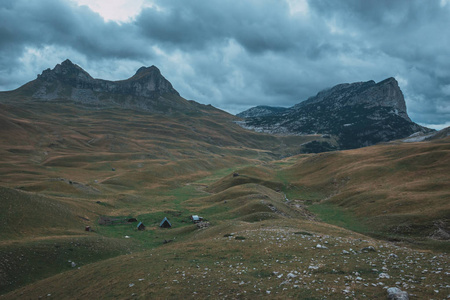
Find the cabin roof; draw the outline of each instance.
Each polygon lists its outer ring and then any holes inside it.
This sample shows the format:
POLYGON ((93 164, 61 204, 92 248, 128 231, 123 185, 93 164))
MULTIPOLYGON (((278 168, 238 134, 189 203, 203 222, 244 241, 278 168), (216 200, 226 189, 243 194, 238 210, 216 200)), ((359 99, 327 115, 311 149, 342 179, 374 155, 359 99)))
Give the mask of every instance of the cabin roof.
POLYGON ((159 226, 161 227, 166 221, 171 227, 171 224, 169 220, 168 221, 167 217, 164 217, 164 218, 161 222, 159 226))

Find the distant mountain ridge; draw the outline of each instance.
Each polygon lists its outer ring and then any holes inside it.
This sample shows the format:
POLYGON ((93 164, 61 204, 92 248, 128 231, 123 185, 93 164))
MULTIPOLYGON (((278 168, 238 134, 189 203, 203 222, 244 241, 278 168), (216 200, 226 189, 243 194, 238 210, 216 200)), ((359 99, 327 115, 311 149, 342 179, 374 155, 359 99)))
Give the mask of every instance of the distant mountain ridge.
MULTIPOLYGON (((320 152, 341 149, 357 148, 407 137, 418 132, 426 133, 433 131, 411 121, 408 116, 403 95, 395 78, 389 78, 378 83, 372 81, 340 84, 320 92, 315 96, 290 108, 259 106, 237 115, 245 120, 238 122, 241 127, 271 134, 294 135, 323 135, 316 138, 323 140, 311 142, 307 145, 298 145, 306 152, 320 152)), ((155 66, 139 68, 134 75, 125 80, 113 81, 93 78, 89 73, 67 59, 53 68, 45 70, 34 80, 13 91, 0 92, 0 102, 5 104, 19 102, 26 105, 29 101, 52 104, 56 102, 65 102, 89 109, 118 108, 166 114, 189 114, 193 116, 219 114, 230 121, 235 120, 234 116, 213 107, 184 99, 155 66)))
POLYGON ((235 116, 237 116, 241 118, 258 117, 271 115, 283 112, 287 110, 287 108, 281 107, 261 106, 257 106, 252 108, 251 108, 240 113, 235 116))
MULTIPOLYGON (((38 75, 38 80, 51 84, 56 81, 60 81, 80 90, 92 90, 95 92, 124 94, 137 96, 154 98, 165 93, 174 94, 179 96, 179 94, 172 86, 170 82, 161 75, 160 71, 156 66, 146 67, 142 67, 137 70, 136 74, 126 80, 112 81, 92 78, 87 72, 67 59, 63 63, 56 65, 53 70, 48 69, 43 71, 41 75, 38 75)), ((44 84, 40 90, 33 95, 35 98, 56 96, 48 93, 43 89, 49 86, 44 84)))
POLYGON ((14 91, 2 93, 10 93, 22 95, 35 100, 48 101, 60 99, 73 101, 88 107, 95 107, 99 108, 107 106, 118 106, 125 108, 142 109, 148 111, 159 112, 182 111, 197 111, 200 104, 190 101, 185 100, 173 87, 171 83, 164 77, 156 66, 146 67, 142 67, 131 77, 125 80, 113 81, 99 79, 95 79, 87 72, 77 65, 67 59, 53 68, 45 70, 34 80, 26 84, 14 91))
POLYGON ((411 121, 407 113, 405 100, 396 80, 391 77, 377 83, 373 81, 340 84, 320 92, 315 96, 290 108, 283 110, 275 110, 265 109, 262 114, 257 114, 258 110, 252 108, 237 115, 244 116, 244 121, 239 123, 243 127, 257 131, 278 134, 330 134, 338 137, 341 149, 357 148, 406 137, 417 132, 431 132, 432 130, 421 126, 411 121))

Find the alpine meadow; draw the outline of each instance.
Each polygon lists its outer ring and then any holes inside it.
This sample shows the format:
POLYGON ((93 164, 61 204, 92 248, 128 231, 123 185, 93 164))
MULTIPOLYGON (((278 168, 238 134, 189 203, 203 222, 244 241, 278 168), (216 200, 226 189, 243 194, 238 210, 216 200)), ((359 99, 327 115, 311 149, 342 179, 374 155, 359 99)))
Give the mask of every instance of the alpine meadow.
MULTIPOLYGON (((380 92, 383 102, 366 107, 352 91, 352 103, 339 105, 335 112, 337 125, 349 122, 344 113, 349 106, 359 105, 357 123, 366 118, 376 133, 387 132, 385 119, 397 118, 417 130, 411 138, 411 131, 397 127, 396 140, 383 142, 372 146, 347 150, 350 137, 338 131, 338 125, 330 126, 333 130, 304 134, 277 134, 251 131, 238 125, 249 120, 277 120, 287 113, 241 119, 218 109, 183 99, 156 67, 141 68, 130 79, 113 82, 93 78, 80 67, 67 60, 16 90, 1 93, 1 240, 1 288, 4 299, 45 297, 70 298, 177 298, 181 297, 248 298, 259 296, 271 298, 382 298, 386 296, 385 287, 397 287, 419 298, 432 298, 438 290, 447 291, 450 208, 448 182, 450 151, 448 129, 437 132, 416 125, 390 105, 403 106, 405 102, 394 98, 402 92, 380 92), (169 226, 161 226, 165 217, 169 226), (201 216, 194 222, 191 216, 201 216)), ((354 137, 373 137, 364 125, 352 128, 354 137)))
POLYGON ((450 39, 450 0, 257 0, 230 1, 172 0, 3 0, 0 7, 0 300, 22 299, 450 299, 450 39))

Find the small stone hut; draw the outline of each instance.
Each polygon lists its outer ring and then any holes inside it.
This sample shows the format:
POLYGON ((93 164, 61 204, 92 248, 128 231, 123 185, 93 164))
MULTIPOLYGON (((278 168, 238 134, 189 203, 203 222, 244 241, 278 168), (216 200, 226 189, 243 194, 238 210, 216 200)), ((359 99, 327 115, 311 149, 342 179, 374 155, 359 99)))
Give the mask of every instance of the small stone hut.
POLYGON ((172 227, 171 223, 170 222, 167 218, 168 217, 164 217, 164 218, 161 222, 159 226, 162 228, 168 228, 172 227))
POLYGON ((145 230, 145 225, 141 222, 139 222, 137 226, 137 229, 141 231, 145 230))

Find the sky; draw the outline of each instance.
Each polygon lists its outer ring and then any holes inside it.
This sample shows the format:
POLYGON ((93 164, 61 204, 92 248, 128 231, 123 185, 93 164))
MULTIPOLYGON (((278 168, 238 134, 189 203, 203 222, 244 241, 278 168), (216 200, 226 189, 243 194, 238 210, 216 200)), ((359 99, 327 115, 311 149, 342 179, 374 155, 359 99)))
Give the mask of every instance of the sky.
POLYGON ((0 5, 0 90, 12 90, 36 78, 43 70, 69 59, 95 77, 110 80, 121 80, 131 77, 139 67, 155 65, 184 98, 217 107, 234 114, 257 105, 266 105, 290 107, 335 84, 374 80, 378 82, 389 77, 396 77, 404 94, 409 116, 419 124, 438 129, 450 126, 450 0, 188 0, 1 0, 0 5))

